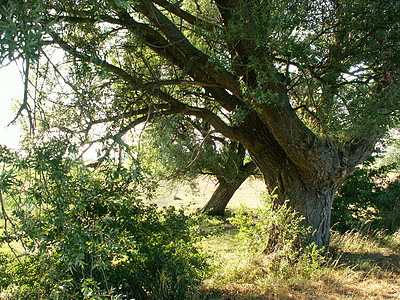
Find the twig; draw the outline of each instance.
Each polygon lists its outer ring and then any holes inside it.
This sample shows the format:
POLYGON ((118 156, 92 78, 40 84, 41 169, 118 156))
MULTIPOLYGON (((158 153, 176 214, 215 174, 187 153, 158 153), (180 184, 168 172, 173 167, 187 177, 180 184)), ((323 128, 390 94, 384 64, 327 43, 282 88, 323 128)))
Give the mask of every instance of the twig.
POLYGON ((3 199, 1 189, 0 191, 0 202, 1 204, 2 214, 4 218, 4 231, 6 239, 7 244, 14 256, 15 257, 22 268, 25 274, 28 278, 30 277, 27 272, 24 265, 22 263, 14 249, 12 247, 10 243, 10 237, 7 228, 7 221, 9 221, 15 229, 15 225, 14 225, 6 212, 3 199))
POLYGON ((9 125, 14 123, 18 118, 18 117, 22 115, 22 111, 25 110, 27 111, 30 124, 31 130, 33 129, 33 125, 31 117, 31 113, 28 104, 28 92, 29 76, 30 64, 30 60, 29 56, 25 58, 24 83, 24 95, 23 102, 20 107, 15 117, 9 124, 9 125))
POLYGON ((184 169, 187 170, 196 162, 200 155, 202 149, 205 143, 209 138, 211 134, 214 131, 210 131, 204 138, 200 145, 197 148, 198 150, 196 155, 192 160, 184 169))

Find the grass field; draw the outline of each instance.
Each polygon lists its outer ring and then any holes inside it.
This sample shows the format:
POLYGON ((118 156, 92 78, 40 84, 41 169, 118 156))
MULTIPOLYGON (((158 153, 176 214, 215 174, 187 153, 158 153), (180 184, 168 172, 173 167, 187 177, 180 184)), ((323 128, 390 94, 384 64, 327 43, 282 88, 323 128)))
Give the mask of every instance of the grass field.
POLYGON ((239 251, 235 251, 238 245, 235 237, 237 230, 221 219, 219 225, 222 229, 219 235, 205 241, 202 246, 205 252, 213 253, 220 268, 214 276, 206 281, 204 286, 203 295, 208 295, 209 299, 331 299, 400 299, 400 236, 387 237, 386 240, 376 236, 364 236, 355 232, 350 232, 344 235, 333 234, 330 252, 326 261, 315 273, 306 278, 296 275, 286 278, 278 278, 263 271, 264 266, 261 261, 243 258, 239 251))
MULTIPOLYGON (((213 259, 212 263, 216 266, 213 275, 205 281, 201 289, 193 298, 200 299, 337 299, 400 299, 400 231, 397 235, 387 236, 381 232, 369 232, 365 229, 363 234, 355 231, 344 234, 332 233, 332 240, 327 259, 317 271, 307 277, 296 274, 286 277, 277 277, 265 271, 265 264, 260 257, 254 258, 245 257, 239 248, 239 244, 235 237, 238 231, 226 218, 210 218, 208 222, 218 229, 215 235, 203 241, 201 245, 203 251, 212 255, 213 259)), ((178 207, 183 206, 196 209, 203 206, 211 195, 215 188, 215 184, 210 180, 200 180, 195 189, 189 185, 171 189, 168 185, 164 186, 155 201, 159 205, 168 205, 172 204, 178 207)), ((260 195, 266 187, 260 180, 247 180, 237 192, 228 206, 229 215, 242 205, 249 209, 254 209, 261 204, 260 195)))
MULTIPOLYGON (((177 185, 169 183, 163 183, 160 188, 158 194, 154 200, 155 204, 162 206, 169 205, 173 205, 177 207, 181 207, 183 206, 192 210, 203 207, 207 202, 217 187, 216 182, 211 179, 206 177, 191 184, 181 185, 177 185)), ((237 190, 227 207, 227 211, 238 209, 241 205, 245 205, 247 208, 252 209, 258 207, 261 203, 261 199, 260 195, 265 191, 265 184, 260 180, 250 178, 237 190)))

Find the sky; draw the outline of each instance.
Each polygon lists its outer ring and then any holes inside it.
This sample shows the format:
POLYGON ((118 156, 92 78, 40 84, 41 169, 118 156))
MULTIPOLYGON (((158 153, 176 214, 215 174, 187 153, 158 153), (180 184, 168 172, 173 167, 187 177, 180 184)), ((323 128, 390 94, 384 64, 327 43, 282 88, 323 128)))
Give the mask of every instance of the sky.
MULTIPOLYGON (((19 107, 18 105, 22 102, 24 90, 24 86, 19 67, 15 62, 7 66, 0 67, 0 145, 5 145, 9 148, 18 149, 21 139, 22 131, 17 124, 10 124, 14 119, 17 113, 19 107)), ((93 145, 83 156, 84 159, 92 160, 97 158, 97 153, 98 145, 93 145)))
POLYGON ((16 64, 13 63, 5 67, 0 68, 0 145, 5 145, 14 149, 18 148, 21 133, 17 125, 9 125, 16 115, 16 111, 13 109, 13 105, 16 106, 16 103, 20 103, 23 97, 23 84, 19 70, 16 64))
MULTIPOLYGON (((23 81, 18 67, 16 63, 13 63, 5 67, 0 67, 0 145, 5 145, 9 148, 15 149, 19 149, 19 142, 22 140, 21 137, 22 132, 19 128, 17 124, 9 124, 15 117, 19 107, 18 104, 22 102, 24 89, 23 81)), ((90 160, 98 158, 97 157, 96 147, 92 147, 89 151, 87 151, 83 157, 90 160)))

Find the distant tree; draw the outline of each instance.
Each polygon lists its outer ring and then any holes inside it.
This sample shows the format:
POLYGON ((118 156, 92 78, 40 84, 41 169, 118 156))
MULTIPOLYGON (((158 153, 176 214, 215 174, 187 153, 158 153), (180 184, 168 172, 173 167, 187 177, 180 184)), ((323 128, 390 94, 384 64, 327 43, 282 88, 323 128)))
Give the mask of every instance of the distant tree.
POLYGON ((152 125, 143 136, 145 147, 141 152, 147 153, 144 159, 149 162, 153 162, 153 169, 161 169, 159 172, 161 177, 177 180, 191 181, 202 175, 216 177, 218 185, 215 191, 201 211, 211 215, 224 215, 226 207, 236 191, 248 177, 256 174, 256 164, 246 156, 245 148, 238 142, 227 139, 216 132, 207 124, 198 119, 194 119, 184 116, 170 116, 152 125))
POLYGON ((314 234, 310 239, 320 247, 328 245, 332 202, 339 186, 370 154, 379 138, 383 136, 393 120, 398 117, 399 102, 400 26, 400 2, 396 0, 276 0, 272 1, 252 0, 179 1, 155 0, 121 1, 27 0, 7 1, 0 2, 0 55, 2 61, 23 58, 27 89, 19 113, 27 112, 33 126, 63 130, 67 136, 89 143, 99 139, 109 146, 117 142, 138 123, 155 121, 167 115, 182 114, 202 119, 227 138, 241 143, 259 168, 270 191, 276 190, 280 201, 290 199, 289 205, 305 217, 305 224, 312 227, 314 234), (50 58, 53 50, 56 57, 63 51, 63 62, 50 58), (101 137, 94 137, 96 127, 102 129, 101 137), (68 85, 59 85, 62 80, 68 85))

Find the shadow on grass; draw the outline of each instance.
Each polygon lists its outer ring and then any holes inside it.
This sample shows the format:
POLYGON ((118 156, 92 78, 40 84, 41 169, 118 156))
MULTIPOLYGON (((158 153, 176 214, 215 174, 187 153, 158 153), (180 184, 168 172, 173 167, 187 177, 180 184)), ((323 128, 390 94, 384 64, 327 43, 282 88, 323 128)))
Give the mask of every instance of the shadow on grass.
POLYGON ((334 266, 340 268, 350 268, 355 271, 369 272, 378 271, 390 272, 396 275, 400 275, 400 254, 394 253, 387 254, 381 253, 358 253, 346 252, 339 249, 335 247, 330 247, 331 261, 334 262, 334 266))
MULTIPOLYGON (((400 299, 400 287, 398 280, 400 273, 400 254, 396 245, 387 244, 372 236, 368 238, 350 235, 352 239, 350 244, 356 246, 353 251, 344 244, 330 246, 327 256, 327 263, 321 267, 321 272, 310 278, 293 278, 272 280, 268 277, 262 284, 254 282, 250 284, 231 283, 219 285, 205 284, 199 291, 199 297, 193 299, 234 299, 308 299, 314 299, 318 300, 327 299, 400 299)), ((215 217, 208 220, 219 228, 218 234, 208 241, 208 250, 217 253, 224 253, 233 252, 237 242, 234 237, 238 232, 238 228, 229 223, 228 217, 215 217)))
POLYGON ((261 294, 256 291, 252 290, 255 287, 241 287, 237 286, 233 286, 222 288, 204 288, 199 291, 200 292, 199 299, 216 300, 234 300, 247 299, 251 300, 268 299, 291 299, 286 297, 279 297, 270 293, 266 292, 261 294))

